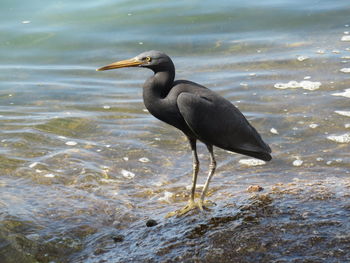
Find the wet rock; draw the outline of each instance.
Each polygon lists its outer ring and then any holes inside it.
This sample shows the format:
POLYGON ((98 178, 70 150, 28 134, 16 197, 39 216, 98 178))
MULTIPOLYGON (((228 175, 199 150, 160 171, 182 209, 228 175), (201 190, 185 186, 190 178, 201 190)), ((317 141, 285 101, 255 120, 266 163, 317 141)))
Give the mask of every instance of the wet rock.
POLYGON ((243 222, 247 223, 251 223, 258 222, 258 218, 256 216, 250 215, 248 215, 243 218, 243 222))
POLYGON ((122 235, 114 235, 112 238, 114 242, 118 243, 119 242, 123 242, 125 237, 122 235))
POLYGON ((247 189, 248 192, 259 192, 264 190, 264 188, 258 185, 250 185, 247 189))
POLYGON ((187 238, 192 239, 194 239, 202 236, 210 229, 210 225, 206 224, 200 224, 196 226, 187 234, 187 238))
POLYGON ((152 227, 157 225, 158 224, 157 221, 153 220, 154 219, 150 219, 146 222, 146 226, 148 227, 152 227))
POLYGON ((94 255, 101 255, 107 252, 108 251, 102 248, 98 248, 94 251, 94 255))

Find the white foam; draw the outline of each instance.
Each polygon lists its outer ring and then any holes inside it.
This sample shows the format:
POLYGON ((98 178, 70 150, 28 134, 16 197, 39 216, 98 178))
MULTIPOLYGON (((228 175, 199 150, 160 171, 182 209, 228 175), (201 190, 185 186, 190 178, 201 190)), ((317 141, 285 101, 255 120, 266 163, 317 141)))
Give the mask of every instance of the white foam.
POLYGON ((53 178, 56 176, 54 174, 48 173, 50 174, 45 174, 44 177, 49 178, 53 178))
POLYGON ((336 111, 334 112, 340 115, 350 117, 350 111, 336 111))
POLYGON ((297 166, 297 167, 302 165, 303 163, 303 161, 299 159, 297 159, 293 161, 293 166, 297 166))
POLYGON ((308 126, 313 129, 314 129, 318 127, 320 125, 313 123, 308 126))
POLYGON ((121 172, 122 176, 128 179, 131 179, 135 177, 135 174, 129 171, 122 169, 121 172))
POLYGON ((350 35, 344 35, 343 37, 342 35, 341 41, 350 41, 350 35))
POLYGON ((29 167, 30 168, 34 168, 38 163, 39 162, 34 162, 30 164, 29 167))
POLYGON ((272 134, 276 134, 276 135, 280 133, 274 128, 271 128, 270 131, 272 134))
POLYGON ((166 191, 164 192, 164 196, 158 198, 159 201, 164 201, 168 203, 171 203, 171 199, 174 195, 173 193, 166 191))
POLYGON ((262 160, 254 159, 243 159, 239 160, 239 163, 244 165, 251 166, 258 166, 266 164, 266 162, 262 160))
POLYGON ((145 163, 150 162, 150 161, 147 157, 143 157, 139 159, 140 162, 145 163))
POLYGON ((71 146, 73 146, 77 145, 77 142, 73 141, 68 141, 64 144, 71 146))
POLYGON ((340 69, 340 72, 346 73, 350 73, 350 68, 344 68, 340 69))
POLYGON ((344 92, 340 93, 334 93, 331 95, 336 96, 341 96, 345 97, 350 98, 350 89, 346 89, 344 92))
POLYGON ((314 82, 305 80, 300 82, 294 81, 290 81, 287 83, 276 83, 274 86, 275 88, 280 89, 285 89, 289 88, 293 89, 298 88, 303 88, 303 89, 312 91, 320 88, 321 84, 321 82, 314 82))
POLYGON ((335 142, 340 143, 350 143, 350 133, 344 133, 346 134, 338 135, 331 135, 326 138, 328 139, 335 142))
POLYGON ((310 58, 306 56, 299 56, 298 55, 297 60, 301 62, 306 60, 310 58))

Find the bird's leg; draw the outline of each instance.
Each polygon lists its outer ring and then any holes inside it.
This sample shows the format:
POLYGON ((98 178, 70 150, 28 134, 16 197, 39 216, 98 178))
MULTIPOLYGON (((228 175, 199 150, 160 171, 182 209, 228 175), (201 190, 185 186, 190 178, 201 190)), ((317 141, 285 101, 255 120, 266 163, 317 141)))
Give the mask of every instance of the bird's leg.
POLYGON ((189 138, 189 141, 191 146, 193 162, 192 183, 192 185, 190 199, 185 207, 177 211, 168 213, 166 217, 170 217, 175 215, 180 216, 185 214, 198 206, 195 202, 194 200, 195 196, 196 185, 198 172, 199 172, 199 162, 197 154, 196 145, 196 139, 193 139, 189 138))
POLYGON ((196 145, 196 140, 192 139, 190 139, 191 148, 192 152, 193 163, 192 183, 191 194, 189 202, 194 204, 195 193, 196 187, 197 178, 199 170, 199 162, 197 154, 196 145))
POLYGON ((208 176, 202 191, 198 205, 201 210, 203 210, 203 207, 205 207, 204 202, 205 197, 208 190, 210 181, 212 177, 214 174, 216 167, 216 162, 213 151, 213 146, 209 144, 206 144, 207 147, 210 154, 210 160, 209 171, 208 176))

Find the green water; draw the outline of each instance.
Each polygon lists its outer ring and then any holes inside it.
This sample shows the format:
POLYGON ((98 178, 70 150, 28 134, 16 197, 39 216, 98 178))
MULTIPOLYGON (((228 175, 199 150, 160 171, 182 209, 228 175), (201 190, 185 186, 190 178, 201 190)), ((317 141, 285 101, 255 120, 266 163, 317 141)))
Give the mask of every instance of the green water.
MULTIPOLYGON (((346 1, 266 1, 260 2, 220 1, 36 1, 2 1, 0 15, 0 262, 279 262, 345 262, 349 257, 349 190, 350 160, 349 156, 350 118, 349 96, 345 91, 349 89, 350 75, 340 70, 350 68, 350 42, 345 41, 350 34, 349 5, 346 1), (152 73, 144 69, 123 69, 107 72, 95 72, 96 68, 115 61, 131 57, 149 49, 162 50, 173 58, 179 79, 189 79, 211 88, 233 102, 250 120, 273 150, 273 161, 262 166, 248 166, 239 161, 247 157, 216 149, 218 169, 212 181, 209 199, 217 204, 211 212, 190 215, 179 219, 163 219, 167 213, 184 206, 189 196, 191 162, 189 146, 180 132, 160 122, 146 112, 142 100, 142 83, 152 73), (297 88, 277 89, 276 84, 303 80, 322 83, 317 90, 297 88), (256 183, 266 189, 256 196, 245 189, 256 183), (151 229, 145 226, 147 219, 155 219, 159 224, 151 229)), ((199 185, 205 181, 208 158, 206 147, 199 145, 201 165, 199 185)))

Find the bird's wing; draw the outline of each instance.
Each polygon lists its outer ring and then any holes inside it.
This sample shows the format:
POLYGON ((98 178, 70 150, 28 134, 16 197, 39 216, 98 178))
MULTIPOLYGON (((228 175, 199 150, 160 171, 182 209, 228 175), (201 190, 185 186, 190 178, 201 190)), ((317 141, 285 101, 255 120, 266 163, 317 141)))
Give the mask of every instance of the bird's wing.
POLYGON ((257 131, 249 123, 240 111, 232 104, 227 100, 208 90, 204 92, 196 93, 184 92, 180 93, 177 99, 177 105, 184 119, 190 128, 201 141, 217 146, 224 149, 241 153, 262 159, 271 159, 269 154, 271 151, 268 145, 264 143, 257 131))

